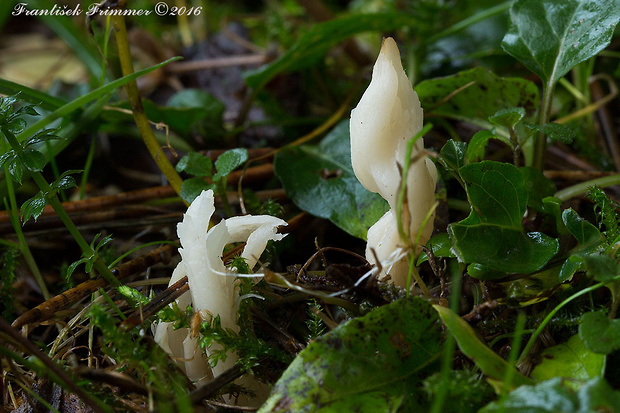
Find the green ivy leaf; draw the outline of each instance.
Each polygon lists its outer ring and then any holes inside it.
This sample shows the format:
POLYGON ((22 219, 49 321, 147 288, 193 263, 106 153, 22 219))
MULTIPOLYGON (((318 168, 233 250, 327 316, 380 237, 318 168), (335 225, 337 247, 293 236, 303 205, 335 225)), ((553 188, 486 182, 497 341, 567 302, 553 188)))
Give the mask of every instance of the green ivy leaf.
POLYGON ((259 412, 337 412, 350 411, 363 412, 392 411, 399 406, 407 411, 424 411, 428 408, 420 394, 419 379, 427 374, 428 368, 441 354, 441 335, 437 314, 426 300, 417 298, 402 299, 377 309, 362 317, 354 319, 340 326, 309 344, 290 365, 276 384, 271 395, 259 412))
POLYGON ((502 137, 497 135, 493 129, 493 131, 485 130, 481 130, 474 135, 471 139, 467 147, 467 163, 474 163, 479 161, 483 159, 485 154, 485 149, 490 139, 495 139, 500 140, 505 143, 512 148, 512 145, 510 141, 502 137))
POLYGON ((543 133, 549 138, 566 144, 570 144, 573 142, 577 135, 576 131, 568 125, 561 124, 550 122, 552 123, 546 123, 542 125, 531 124, 526 122, 525 126, 529 128, 543 133))
POLYGON ((519 170, 523 176, 526 190, 528 195, 527 205, 537 211, 544 212, 543 199, 553 195, 557 192, 557 188, 553 181, 544 176, 542 172, 535 168, 531 167, 521 167, 519 170))
POLYGON ((485 161, 478 163, 465 165, 458 170, 466 185, 466 189, 472 208, 470 215, 465 220, 449 225, 449 233, 453 242, 455 252, 463 262, 479 264, 489 270, 528 274, 540 269, 557 253, 559 246, 558 241, 544 234, 536 232, 526 233, 521 224, 528 198, 523 176, 517 168, 510 164, 491 161, 485 161))
POLYGON ((241 166, 248 160, 249 156, 247 149, 243 148, 235 148, 227 151, 221 154, 216 161, 215 165, 217 172, 212 179, 216 180, 221 179, 227 177, 232 171, 241 166))
POLYGON ((211 159, 196 152, 191 152, 180 159, 175 168, 177 172, 185 172, 196 177, 212 177, 212 167, 213 167, 211 159))
POLYGON ((331 47, 345 39, 362 32, 375 31, 387 32, 415 24, 416 18, 405 13, 376 13, 372 14, 356 14, 334 19, 313 25, 310 29, 303 32, 296 43, 285 53, 273 62, 258 69, 246 72, 245 77, 246 84, 255 89, 261 88, 278 74, 284 72, 290 72, 311 66, 321 59, 331 47))
POLYGON ((513 3, 510 12, 511 27, 502 42, 503 49, 518 60, 543 79, 546 84, 554 84, 571 69, 578 64, 596 55, 609 44, 615 27, 620 19, 620 9, 616 0, 566 0, 560 1, 518 0, 513 3))
POLYGON ((488 118, 496 114, 499 108, 523 107, 528 113, 534 113, 538 107, 539 101, 539 94, 537 86, 532 82, 519 78, 502 78, 484 68, 479 67, 460 72, 455 75, 423 81, 415 87, 426 115, 430 114, 465 121, 486 127, 488 126, 488 118))
POLYGON ((567 342, 547 348, 539 355, 542 362, 535 367, 531 374, 532 378, 537 381, 542 381, 557 377, 561 377, 584 381, 603 375, 605 371, 606 357, 600 354, 596 354, 589 350, 582 339, 577 335, 573 335, 567 342))
POLYGON ((23 151, 22 159, 22 163, 29 171, 34 172, 38 172, 42 171, 45 166, 46 162, 45 156, 41 153, 35 150, 31 149, 27 149, 23 151))
POLYGON ((450 309, 439 305, 433 306, 438 313, 441 319, 457 342, 459 347, 464 354, 475 362, 485 375, 494 380, 500 382, 504 380, 507 370, 513 370, 513 380, 511 384, 514 386, 518 386, 526 384, 533 384, 532 380, 520 374, 515 368, 509 364, 481 341, 476 333, 468 323, 450 309))
POLYGON ((464 142, 459 142, 450 139, 444 145, 440 151, 440 155, 439 162, 449 171, 458 174, 458 171, 461 166, 465 165, 465 157, 467 149, 467 144, 464 142))
POLYGON ((584 342, 588 349, 596 353, 603 354, 608 354, 620 348, 620 319, 611 320, 601 311, 583 313, 581 317, 581 322, 579 326, 579 335, 584 342))
POLYGON ((498 111, 493 115, 488 118, 488 119, 493 125, 502 126, 506 128, 512 128, 525 117, 526 113, 525 109, 522 107, 514 107, 512 108, 502 109, 498 111))
MULTIPOLYGON (((565 226, 568 230, 578 241, 578 246, 571 250, 571 255, 563 264, 560 274, 560 282, 568 280, 576 272, 585 268, 583 256, 590 256, 605 240, 605 238, 596 227, 581 217, 573 209, 566 209, 562 214, 562 219, 565 226)), ((615 261, 609 257, 603 256, 612 260, 615 266, 615 261)))
POLYGON ((299 208, 316 216, 330 220, 336 225, 350 234, 359 238, 366 239, 367 230, 390 208, 387 203, 380 195, 367 191, 357 179, 353 171, 351 160, 348 121, 344 121, 335 127, 318 146, 306 146, 285 148, 276 155, 274 162, 274 169, 287 194, 299 208))
POLYGON ((24 224, 32 217, 36 221, 43 211, 47 203, 47 199, 40 190, 36 195, 28 200, 22 205, 21 209, 22 221, 24 224))
POLYGON ((180 196, 184 200, 189 203, 193 202, 195 198, 199 196, 202 191, 211 189, 215 191, 216 189, 214 184, 208 184, 203 177, 197 177, 184 180, 181 186, 180 196))
POLYGON ((556 378, 539 383, 534 386, 523 386, 510 393, 507 397, 486 406, 480 410, 481 413, 510 412, 534 413, 587 412, 614 412, 620 404, 620 392, 614 390, 600 375, 582 385, 577 392, 573 391, 562 378, 556 378))

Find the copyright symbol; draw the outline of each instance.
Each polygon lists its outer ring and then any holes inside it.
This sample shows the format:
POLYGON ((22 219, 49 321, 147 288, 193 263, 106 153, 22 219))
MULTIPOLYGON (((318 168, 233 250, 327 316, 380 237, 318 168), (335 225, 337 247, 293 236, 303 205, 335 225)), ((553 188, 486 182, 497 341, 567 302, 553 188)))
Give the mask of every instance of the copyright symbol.
POLYGON ((165 2, 161 1, 156 4, 154 9, 155 13, 159 16, 163 16, 168 14, 169 8, 168 4, 165 2))

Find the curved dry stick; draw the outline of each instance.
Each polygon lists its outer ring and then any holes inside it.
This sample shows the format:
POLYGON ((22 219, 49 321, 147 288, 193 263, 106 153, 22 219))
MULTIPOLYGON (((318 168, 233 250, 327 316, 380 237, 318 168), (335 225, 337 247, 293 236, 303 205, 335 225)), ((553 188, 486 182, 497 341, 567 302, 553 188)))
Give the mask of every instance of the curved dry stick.
MULTIPOLYGON (((39 321, 44 321, 51 318, 58 310, 68 307, 83 298, 91 294, 107 284, 106 280, 102 278, 99 278, 87 281, 48 300, 23 314, 14 321, 12 325, 15 328, 20 328, 27 324, 39 321)), ((144 270, 160 262, 168 262, 171 256, 178 252, 176 245, 168 244, 164 246, 156 249, 147 254, 131 260, 113 269, 112 272, 119 280, 136 273, 144 270)))

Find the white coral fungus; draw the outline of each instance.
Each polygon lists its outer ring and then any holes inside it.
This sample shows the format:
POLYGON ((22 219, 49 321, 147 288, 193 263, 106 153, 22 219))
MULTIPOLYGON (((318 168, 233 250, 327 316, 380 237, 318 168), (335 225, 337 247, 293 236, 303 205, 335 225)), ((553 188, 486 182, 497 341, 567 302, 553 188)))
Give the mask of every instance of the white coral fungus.
MULTIPOLYGON (((286 235, 277 233, 277 227, 288 225, 284 220, 268 215, 255 216, 249 215, 226 219, 208 230, 209 221, 215 210, 213 190, 208 190, 201 193, 190 205, 181 223, 177 224, 177 232, 182 246, 179 250, 182 259, 174 271, 170 281, 170 285, 187 275, 190 290, 176 301, 182 310, 191 304, 195 312, 200 313, 204 318, 219 315, 222 327, 238 331, 237 318, 240 300, 236 279, 236 274, 225 266, 222 260, 223 249, 227 244, 246 241, 246 245, 241 255, 246 261, 249 267, 253 269, 269 240, 279 241, 286 235)), ((228 354, 225 362, 221 361, 211 370, 197 343, 197 337, 192 337, 188 328, 175 330, 170 323, 161 323, 156 327, 155 339, 163 349, 176 359, 191 380, 196 380, 217 375, 234 365, 238 357, 234 354, 228 354)), ((263 274, 251 274, 259 279, 263 274)))
MULTIPOLYGON (((364 187, 379 194, 388 201, 391 208, 367 233, 368 242, 366 256, 370 263, 376 263, 375 254, 381 263, 399 249, 412 244, 413 240, 401 240, 397 226, 396 205, 401 179, 399 167, 404 165, 407 143, 422 129, 423 113, 419 99, 403 69, 397 45, 392 38, 385 38, 379 55, 373 69, 372 79, 356 108, 351 112, 350 127, 352 164, 355 174, 364 187)), ((412 156, 416 161, 411 163, 406 182, 409 223, 408 233, 415 238, 422 227, 418 245, 425 245, 433 231, 433 214, 425 225, 425 218, 433 208, 435 201, 434 191, 437 177, 436 168, 430 159, 416 156, 424 150, 423 142, 420 138, 414 145, 412 156)), ((407 258, 403 258, 382 270, 381 277, 388 275, 395 284, 405 287, 408 268, 407 258)))

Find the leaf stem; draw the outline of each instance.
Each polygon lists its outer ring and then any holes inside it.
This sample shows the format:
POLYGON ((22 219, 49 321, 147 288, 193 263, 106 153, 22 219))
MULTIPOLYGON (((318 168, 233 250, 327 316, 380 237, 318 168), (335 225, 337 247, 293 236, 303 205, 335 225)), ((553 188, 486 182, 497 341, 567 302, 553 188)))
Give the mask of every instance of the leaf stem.
POLYGON ((569 199, 586 193, 590 187, 596 186, 602 188, 615 185, 620 185, 620 174, 615 174, 609 176, 598 178, 577 184, 563 189, 553 195, 563 201, 565 201, 569 199))
MULTIPOLYGON (((146 146, 157 165, 175 191, 180 195, 182 180, 166 156, 161 153, 161 148, 155 137, 143 108, 136 81, 133 80, 125 84, 125 86, 136 124, 146 146)), ((124 17, 116 15, 112 18, 121 68, 124 76, 130 75, 134 72, 124 17)))
MULTIPOLYGON (((75 225, 62 205, 57 195, 56 191, 52 189, 40 172, 33 172, 32 177, 39 188, 48 199, 50 204, 53 208, 58 216, 75 240, 82 251, 83 255, 87 257, 94 256, 94 267, 100 275, 104 277, 113 287, 117 287, 121 284, 84 238, 75 225)), ((23 155, 23 150, 16 138, 11 132, 3 128, 3 132, 9 144, 13 149, 19 158, 21 159, 23 155)))
MULTIPOLYGON (((555 86, 550 80, 543 87, 543 93, 541 109, 539 117, 539 126, 549 122, 550 116, 553 93, 555 86)), ((534 167, 541 171, 544 169, 544 160, 546 149, 546 137, 543 133, 538 131, 533 161, 534 167)))
POLYGON ((573 300, 581 296, 589 293, 607 285, 612 282, 620 281, 620 275, 615 277, 588 287, 574 294, 567 298, 555 307, 543 320, 528 341, 516 363, 517 366, 522 363, 531 350, 536 340, 550 321, 560 309, 573 300))

